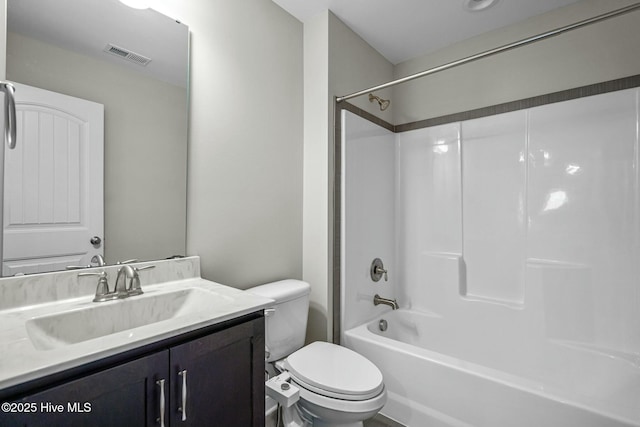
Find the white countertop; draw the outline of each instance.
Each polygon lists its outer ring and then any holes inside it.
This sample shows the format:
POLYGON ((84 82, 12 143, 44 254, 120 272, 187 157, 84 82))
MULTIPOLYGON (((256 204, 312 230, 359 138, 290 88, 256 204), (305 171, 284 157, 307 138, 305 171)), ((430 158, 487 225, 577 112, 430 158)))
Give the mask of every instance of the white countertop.
POLYGON ((98 304, 117 304, 126 300, 119 300, 97 303, 92 301, 94 295, 86 295, 78 297, 0 310, 0 390, 9 387, 65 370, 201 328, 219 323, 260 310, 268 306, 272 301, 266 298, 197 277, 194 277, 151 285, 142 286, 146 296, 188 288, 196 288, 212 293, 225 300, 225 304, 218 304, 210 309, 185 314, 155 323, 48 350, 38 350, 29 338, 25 322, 32 318, 67 311, 92 307, 98 304))

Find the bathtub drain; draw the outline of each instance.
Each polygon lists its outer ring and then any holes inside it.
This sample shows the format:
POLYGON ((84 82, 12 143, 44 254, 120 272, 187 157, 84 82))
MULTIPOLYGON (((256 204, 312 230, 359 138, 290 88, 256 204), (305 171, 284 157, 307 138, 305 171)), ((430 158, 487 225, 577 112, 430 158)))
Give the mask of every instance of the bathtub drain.
POLYGON ((383 332, 387 330, 388 326, 388 324, 386 320, 385 319, 381 319, 379 322, 379 330, 383 332))

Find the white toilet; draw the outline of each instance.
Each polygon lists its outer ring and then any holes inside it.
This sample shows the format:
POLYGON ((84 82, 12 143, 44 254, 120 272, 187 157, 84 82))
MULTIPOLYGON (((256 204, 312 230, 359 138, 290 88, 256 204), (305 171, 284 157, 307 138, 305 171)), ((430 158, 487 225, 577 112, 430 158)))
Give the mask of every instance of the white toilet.
POLYGON ((303 347, 305 336, 308 312, 310 287, 308 283, 296 280, 284 280, 247 289, 249 292, 275 300, 272 310, 266 309, 266 360, 268 369, 276 369, 276 374, 285 371, 290 377, 290 384, 299 390, 299 401, 288 408, 283 407, 283 418, 285 427, 313 426, 318 427, 363 427, 363 421, 374 416, 384 405, 387 397, 381 372, 372 362, 350 349, 326 342, 315 342, 303 347))

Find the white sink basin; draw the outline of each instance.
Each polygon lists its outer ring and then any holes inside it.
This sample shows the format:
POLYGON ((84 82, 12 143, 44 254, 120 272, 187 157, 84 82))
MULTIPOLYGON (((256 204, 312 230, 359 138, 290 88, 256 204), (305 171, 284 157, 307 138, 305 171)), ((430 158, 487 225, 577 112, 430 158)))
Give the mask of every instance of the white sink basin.
POLYGON ((124 299, 98 303, 93 303, 89 307, 31 318, 26 323, 27 335, 37 350, 49 350, 121 332, 128 331, 130 337, 134 337, 137 328, 207 310, 212 311, 224 304, 229 304, 233 299, 227 296, 196 288, 188 288, 164 293, 145 294, 124 299))

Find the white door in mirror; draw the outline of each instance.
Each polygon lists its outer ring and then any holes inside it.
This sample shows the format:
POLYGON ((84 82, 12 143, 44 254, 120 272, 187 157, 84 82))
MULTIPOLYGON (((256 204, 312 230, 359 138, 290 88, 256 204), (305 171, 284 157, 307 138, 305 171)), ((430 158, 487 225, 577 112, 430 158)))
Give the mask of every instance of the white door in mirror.
POLYGON ((92 257, 98 254, 103 255, 103 167, 104 105, 93 102, 21 84, 15 82, 16 90, 15 94, 18 137, 21 142, 16 150, 5 150, 4 215, 4 255, 2 276, 66 269, 66 265, 89 265, 92 257), (94 237, 100 238, 100 244, 91 244, 97 241, 94 237))

